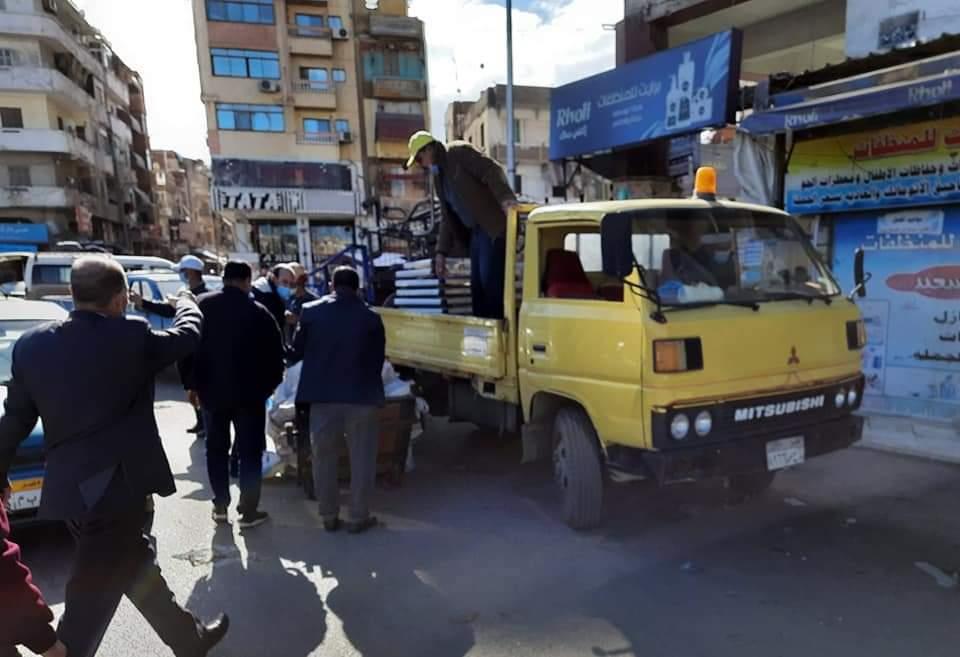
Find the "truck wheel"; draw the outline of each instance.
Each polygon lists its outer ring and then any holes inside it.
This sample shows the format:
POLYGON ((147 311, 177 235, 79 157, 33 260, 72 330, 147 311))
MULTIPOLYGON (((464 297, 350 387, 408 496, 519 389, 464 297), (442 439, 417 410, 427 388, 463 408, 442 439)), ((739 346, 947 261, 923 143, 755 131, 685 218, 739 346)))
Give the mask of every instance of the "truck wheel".
POLYGON ((554 476, 562 496, 563 518, 570 528, 580 530, 594 528, 601 523, 604 480, 596 433, 587 415, 581 409, 562 409, 557 415, 554 426, 554 476))
POLYGON ((730 476, 727 481, 727 486, 735 501, 741 501, 761 496, 770 488, 776 476, 776 472, 761 472, 759 473, 754 473, 730 476))

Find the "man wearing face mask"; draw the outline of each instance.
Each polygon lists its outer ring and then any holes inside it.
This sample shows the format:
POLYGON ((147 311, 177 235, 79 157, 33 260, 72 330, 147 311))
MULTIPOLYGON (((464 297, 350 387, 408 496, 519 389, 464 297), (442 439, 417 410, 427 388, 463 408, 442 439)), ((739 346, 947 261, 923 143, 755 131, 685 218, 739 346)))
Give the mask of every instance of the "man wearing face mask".
POLYGON ((474 316, 493 319, 503 319, 507 211, 518 203, 499 164, 465 142, 452 142, 445 146, 427 132, 421 130, 410 137, 408 168, 417 163, 435 178, 435 189, 441 202, 442 214, 435 261, 435 274, 442 279, 446 276, 446 258, 457 243, 469 246, 471 265, 471 288, 474 316))
POLYGON ((266 277, 261 277, 253 283, 252 291, 255 300, 267 308, 281 329, 285 326, 287 306, 293 295, 296 277, 292 268, 287 264, 279 264, 274 266, 266 277))

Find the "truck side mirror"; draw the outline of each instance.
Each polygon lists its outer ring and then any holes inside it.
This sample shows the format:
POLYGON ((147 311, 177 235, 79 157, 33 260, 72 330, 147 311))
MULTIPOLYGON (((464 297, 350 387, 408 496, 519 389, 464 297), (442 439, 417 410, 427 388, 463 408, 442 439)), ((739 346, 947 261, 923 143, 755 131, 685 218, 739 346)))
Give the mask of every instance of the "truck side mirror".
POLYGON ((633 272, 634 262, 632 247, 632 225, 633 221, 631 215, 624 213, 622 214, 612 214, 604 217, 601 226, 601 248, 603 272, 608 276, 620 280, 628 277, 633 272))
POLYGON ((870 274, 865 273, 864 269, 865 265, 865 253, 862 248, 858 248, 855 252, 854 265, 854 278, 855 286, 850 295, 851 299, 855 296, 862 298, 866 297, 866 284, 870 279, 870 274))

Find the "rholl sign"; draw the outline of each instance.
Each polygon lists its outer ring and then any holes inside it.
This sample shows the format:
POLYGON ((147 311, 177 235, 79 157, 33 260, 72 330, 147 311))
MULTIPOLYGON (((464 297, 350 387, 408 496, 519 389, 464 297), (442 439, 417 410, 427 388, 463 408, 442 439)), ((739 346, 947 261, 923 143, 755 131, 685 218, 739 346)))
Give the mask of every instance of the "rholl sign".
POLYGON ((739 77, 741 32, 730 30, 669 50, 660 52, 606 72, 556 88, 552 91, 550 153, 551 160, 590 154, 726 124, 734 119, 734 104, 739 77))

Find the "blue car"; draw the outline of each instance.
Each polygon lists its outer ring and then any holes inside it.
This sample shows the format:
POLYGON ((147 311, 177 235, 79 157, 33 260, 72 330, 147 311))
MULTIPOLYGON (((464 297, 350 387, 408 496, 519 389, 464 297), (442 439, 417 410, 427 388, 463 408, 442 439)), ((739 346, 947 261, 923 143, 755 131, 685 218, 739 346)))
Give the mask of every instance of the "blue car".
MULTIPOLYGON (((128 282, 130 290, 136 292, 145 300, 161 303, 171 297, 175 296, 184 285, 177 273, 144 272, 128 273, 128 282)), ((155 330, 162 330, 168 328, 172 325, 173 320, 153 313, 138 311, 131 306, 129 314, 146 318, 155 330)), ((204 276, 204 281, 209 291, 213 291, 222 288, 222 279, 215 276, 204 276)))
MULTIPOLYGON (((56 303, 41 301, 29 301, 0 296, 0 416, 7 393, 7 384, 11 376, 12 354, 15 343, 26 331, 49 322, 66 319, 69 313, 56 303)), ((9 474, 13 492, 9 505, 10 519, 15 525, 33 519, 39 509, 45 470, 45 460, 42 423, 38 422, 28 439, 21 444, 9 474)))

